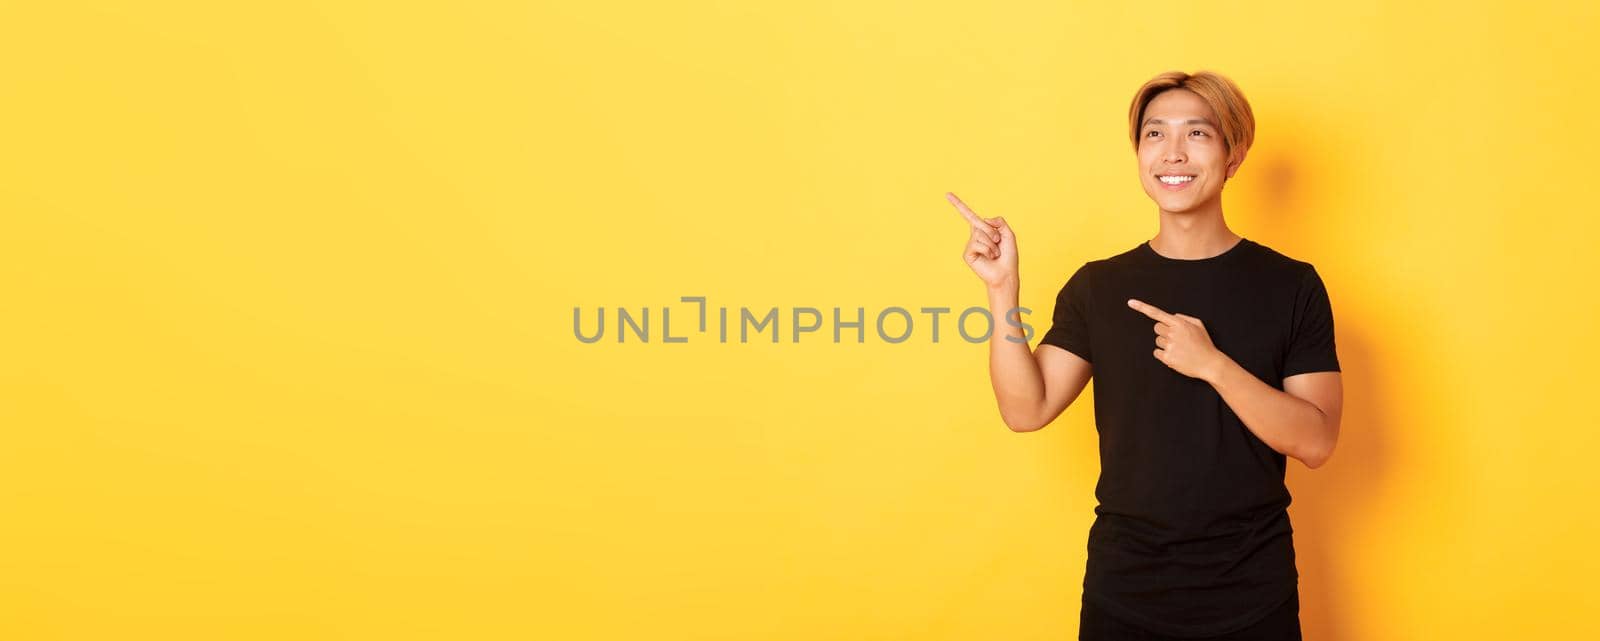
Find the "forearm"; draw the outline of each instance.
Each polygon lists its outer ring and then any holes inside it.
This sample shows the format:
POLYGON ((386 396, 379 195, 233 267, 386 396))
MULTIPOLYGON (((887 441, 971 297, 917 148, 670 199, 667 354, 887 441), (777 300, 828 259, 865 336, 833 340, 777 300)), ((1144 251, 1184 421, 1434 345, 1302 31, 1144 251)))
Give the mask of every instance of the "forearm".
POLYGON ((1018 308, 1018 286, 1015 282, 987 288, 990 314, 993 320, 993 330, 989 342, 991 382, 1003 420, 1012 430, 1024 431, 1040 428, 1040 417, 1045 400, 1045 387, 1040 369, 1026 339, 1019 315, 1016 325, 1008 322, 1008 315, 1018 308))
POLYGON ((1302 461, 1311 469, 1320 466, 1332 452, 1335 434, 1329 419, 1315 404, 1272 387, 1225 355, 1221 355, 1217 364, 1204 379, 1211 384, 1248 429, 1275 451, 1302 461))

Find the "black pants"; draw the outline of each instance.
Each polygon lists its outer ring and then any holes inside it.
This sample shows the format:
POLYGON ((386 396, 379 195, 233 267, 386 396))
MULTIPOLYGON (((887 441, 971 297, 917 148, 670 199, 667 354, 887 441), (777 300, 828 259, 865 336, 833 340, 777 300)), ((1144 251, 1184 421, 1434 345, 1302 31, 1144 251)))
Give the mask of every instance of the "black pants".
MULTIPOLYGON (((1194 641, 1161 635, 1132 625, 1106 612, 1088 600, 1084 600, 1080 622, 1080 641, 1194 641)), ((1302 641, 1299 619, 1298 590, 1292 598, 1258 622, 1244 629, 1222 635, 1202 638, 1217 641, 1302 641)))

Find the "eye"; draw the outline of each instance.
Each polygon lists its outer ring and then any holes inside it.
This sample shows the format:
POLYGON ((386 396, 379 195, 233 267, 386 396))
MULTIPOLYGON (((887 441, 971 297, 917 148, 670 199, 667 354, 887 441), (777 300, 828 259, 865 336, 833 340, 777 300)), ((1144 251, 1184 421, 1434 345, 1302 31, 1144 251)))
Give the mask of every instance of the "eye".
POLYGON ((1159 132, 1155 130, 1150 130, 1146 133, 1145 137, 1150 137, 1154 135, 1159 135, 1159 132))
POLYGON ((1199 130, 1195 130, 1190 133, 1199 134, 1203 136, 1207 135, 1205 131, 1199 130))

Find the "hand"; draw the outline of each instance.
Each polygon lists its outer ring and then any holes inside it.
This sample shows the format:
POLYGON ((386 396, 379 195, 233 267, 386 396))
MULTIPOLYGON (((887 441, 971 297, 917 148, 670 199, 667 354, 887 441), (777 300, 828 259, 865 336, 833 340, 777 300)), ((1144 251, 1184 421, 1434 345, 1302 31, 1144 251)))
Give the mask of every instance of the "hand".
POLYGON ((1129 299, 1128 306, 1159 322, 1153 327, 1156 334, 1154 356, 1169 367, 1184 375, 1209 381, 1213 378, 1226 356, 1215 347, 1200 319, 1183 314, 1172 314, 1136 299, 1129 299))
POLYGON ((952 193, 947 193, 946 197, 969 223, 971 230, 970 237, 964 248, 963 259, 990 288, 1015 287, 1018 282, 1018 258, 1015 234, 1001 217, 986 219, 979 217, 952 193))

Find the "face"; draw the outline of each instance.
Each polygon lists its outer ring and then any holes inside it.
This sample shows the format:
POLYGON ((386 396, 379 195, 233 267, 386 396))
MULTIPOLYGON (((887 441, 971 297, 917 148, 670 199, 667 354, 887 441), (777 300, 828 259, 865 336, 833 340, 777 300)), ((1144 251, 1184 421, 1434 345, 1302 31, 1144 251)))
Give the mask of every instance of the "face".
POLYGON ((1164 212, 1177 213, 1193 211, 1219 203, 1224 181, 1233 175, 1239 164, 1228 164, 1226 147, 1212 109, 1196 93, 1183 89, 1171 89, 1161 93, 1147 105, 1141 129, 1137 154, 1143 188, 1164 212), (1161 177, 1173 177, 1167 183, 1161 177))

